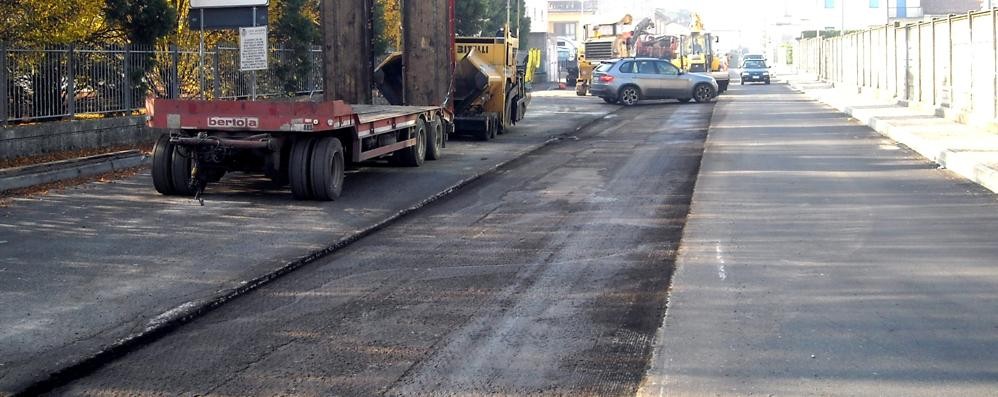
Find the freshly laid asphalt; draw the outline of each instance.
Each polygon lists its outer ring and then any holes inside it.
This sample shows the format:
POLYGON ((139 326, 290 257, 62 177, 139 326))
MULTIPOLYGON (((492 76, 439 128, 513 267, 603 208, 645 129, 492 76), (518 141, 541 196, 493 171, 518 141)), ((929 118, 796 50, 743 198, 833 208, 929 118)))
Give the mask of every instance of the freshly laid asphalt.
POLYGON ((736 87, 717 104, 671 291, 667 317, 658 335, 655 357, 639 396, 997 396, 998 388, 998 196, 952 174, 831 109, 779 85, 736 87))
POLYGON ((610 114, 573 135, 531 154, 335 254, 235 300, 52 394, 60 395, 358 395, 629 395, 635 393, 651 356, 654 335, 662 317, 678 241, 686 218, 713 104, 649 103, 610 114))
POLYGON ((159 196, 154 190, 148 174, 112 183, 91 184, 30 199, 19 199, 0 213, 0 395, 16 392, 56 371, 197 304, 220 291, 233 289, 286 263, 378 223, 466 179, 531 151, 550 139, 573 131, 617 109, 593 98, 579 99, 569 91, 537 93, 525 120, 511 132, 492 142, 451 141, 442 160, 411 169, 373 166, 348 174, 342 199, 333 203, 296 202, 286 189, 270 189, 264 179, 237 175, 208 188, 204 208, 189 199, 159 196))

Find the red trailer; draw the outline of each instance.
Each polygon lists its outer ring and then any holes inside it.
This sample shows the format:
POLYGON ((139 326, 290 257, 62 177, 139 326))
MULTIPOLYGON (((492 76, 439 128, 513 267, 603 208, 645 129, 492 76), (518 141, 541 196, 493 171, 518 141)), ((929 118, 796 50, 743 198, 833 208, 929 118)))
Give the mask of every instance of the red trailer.
POLYGON ((153 155, 153 179, 156 190, 165 195, 199 196, 209 182, 218 182, 228 171, 262 172, 279 185, 290 184, 294 198, 330 201, 338 198, 342 189, 345 168, 348 164, 386 157, 394 164, 414 167, 422 165, 425 159, 439 159, 446 135, 453 129, 453 116, 446 108, 431 106, 400 106, 350 105, 340 101, 309 102, 165 100, 152 98, 147 105, 150 127, 170 131, 158 138, 153 155))

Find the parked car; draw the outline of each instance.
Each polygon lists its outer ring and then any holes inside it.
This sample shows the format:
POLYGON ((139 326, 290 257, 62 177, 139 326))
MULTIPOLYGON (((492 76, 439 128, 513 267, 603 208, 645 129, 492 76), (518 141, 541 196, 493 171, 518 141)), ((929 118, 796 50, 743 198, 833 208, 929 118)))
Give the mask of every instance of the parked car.
POLYGON ((766 65, 765 61, 759 60, 745 60, 742 66, 740 75, 741 79, 741 84, 743 85, 747 82, 763 82, 766 84, 770 84, 771 80, 771 74, 769 70, 769 66, 766 65))
POLYGON ((699 102, 707 102, 714 99, 718 92, 718 85, 715 79, 709 75, 693 73, 684 73, 668 61, 652 58, 626 58, 606 62, 597 67, 592 79, 591 94, 600 97, 607 103, 619 103, 628 106, 632 106, 645 99, 676 99, 683 103, 692 100, 699 102))

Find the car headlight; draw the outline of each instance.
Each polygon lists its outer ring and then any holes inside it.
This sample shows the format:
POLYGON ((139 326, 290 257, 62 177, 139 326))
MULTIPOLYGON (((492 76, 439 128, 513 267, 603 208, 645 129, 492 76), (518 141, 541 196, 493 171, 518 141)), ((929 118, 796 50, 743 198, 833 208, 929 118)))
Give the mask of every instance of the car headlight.
POLYGON ((763 74, 764 76, 768 76, 771 74, 768 72, 764 72, 763 74))

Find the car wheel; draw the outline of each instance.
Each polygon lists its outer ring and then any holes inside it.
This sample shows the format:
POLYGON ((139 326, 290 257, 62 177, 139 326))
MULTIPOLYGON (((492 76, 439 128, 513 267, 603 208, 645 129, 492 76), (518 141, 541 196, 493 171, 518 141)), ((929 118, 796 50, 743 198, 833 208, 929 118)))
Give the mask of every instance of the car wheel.
POLYGON ((609 104, 615 104, 617 103, 617 99, 613 98, 605 97, 601 97, 601 99, 605 102, 609 104))
POLYGON ((740 85, 745 85, 745 83, 746 82, 742 81, 741 80, 740 85))
POLYGON ((638 103, 640 99, 640 92, 637 87, 631 86, 627 86, 621 90, 619 97, 619 102, 626 106, 632 106, 638 103))
POLYGON ((716 92, 714 88, 707 84, 700 84, 694 87, 693 98, 696 102, 701 103, 708 102, 716 96, 716 92))
POLYGON ((693 99, 691 98, 678 98, 677 100, 681 103, 687 103, 691 101, 693 99))
POLYGON ((768 78, 765 82, 766 85, 770 85, 771 83, 771 82, 768 78))

